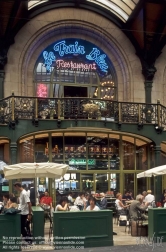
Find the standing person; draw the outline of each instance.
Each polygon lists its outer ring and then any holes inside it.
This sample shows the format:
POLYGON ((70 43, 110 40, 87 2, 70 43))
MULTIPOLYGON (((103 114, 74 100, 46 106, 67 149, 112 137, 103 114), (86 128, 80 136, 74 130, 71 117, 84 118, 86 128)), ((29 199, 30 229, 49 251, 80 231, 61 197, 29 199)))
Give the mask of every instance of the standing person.
POLYGON ((25 227, 26 227, 27 218, 30 222, 31 218, 31 205, 30 200, 27 194, 27 193, 22 186, 21 183, 17 182, 14 185, 15 189, 19 192, 20 192, 20 202, 21 218, 21 233, 25 240, 27 242, 31 243, 31 240, 27 237, 28 235, 25 227))

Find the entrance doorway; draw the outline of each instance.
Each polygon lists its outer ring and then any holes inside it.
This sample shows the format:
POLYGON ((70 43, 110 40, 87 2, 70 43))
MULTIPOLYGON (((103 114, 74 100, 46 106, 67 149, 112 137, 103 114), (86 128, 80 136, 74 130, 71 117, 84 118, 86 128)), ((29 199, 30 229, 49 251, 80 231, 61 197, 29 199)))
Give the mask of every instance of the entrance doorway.
POLYGON ((87 97, 87 87, 70 86, 69 86, 64 86, 64 97, 87 97))

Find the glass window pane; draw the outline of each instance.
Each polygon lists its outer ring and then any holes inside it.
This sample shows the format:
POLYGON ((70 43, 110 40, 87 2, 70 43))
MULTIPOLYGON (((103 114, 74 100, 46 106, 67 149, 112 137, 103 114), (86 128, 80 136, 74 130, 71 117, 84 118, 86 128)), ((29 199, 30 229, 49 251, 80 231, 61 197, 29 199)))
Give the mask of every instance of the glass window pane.
POLYGON ((20 162, 22 163, 26 162, 33 163, 34 161, 34 142, 33 137, 28 138, 23 140, 21 140, 20 146, 19 144, 20 156, 20 162))
POLYGON ((92 190, 93 192, 94 187, 93 174, 81 174, 81 178, 82 186, 83 191, 91 193, 92 190))
POLYGON ((132 174, 124 174, 124 192, 127 191, 129 191, 133 193, 134 191, 134 174, 130 173, 132 174))
POLYGON ((48 137, 46 138, 38 138, 36 139, 35 137, 35 161, 38 162, 48 162, 49 160, 49 148, 48 141, 49 143, 48 137))
POLYGON ((137 179, 137 194, 142 194, 143 191, 147 191, 146 178, 139 178, 141 179, 137 179))
MULTIPOLYGON (((73 136, 65 136, 65 144, 64 149, 65 159, 65 163, 69 165, 70 167, 70 169, 81 170, 86 170, 87 161, 86 158, 86 137, 80 136, 79 137, 73 136)), ((74 134, 75 133, 71 134, 74 135, 74 134)))
POLYGON ((127 136, 121 138, 126 141, 122 141, 123 151, 123 169, 126 170, 134 170, 135 168, 135 148, 133 142, 134 144, 134 138, 128 137, 125 137, 127 136))
POLYGON ((80 174, 78 173, 66 173, 63 178, 64 179, 55 180, 55 186, 56 190, 60 190, 64 192, 63 193, 71 191, 74 192, 76 192, 80 190, 80 174))
POLYGON ((148 168, 148 146, 142 146, 140 147, 136 147, 136 169, 139 170, 147 170, 148 168))
POLYGON ((96 136, 88 136, 87 139, 88 157, 88 169, 91 170, 107 170, 108 168, 108 138, 106 134, 104 138, 100 137, 97 136, 100 136, 96 134, 96 136))
POLYGON ((110 174, 110 187, 109 191, 113 191, 115 196, 116 196, 116 192, 117 194, 120 190, 120 187, 119 174, 112 174, 114 173, 110 174))
MULTIPOLYGON (((109 166, 111 170, 119 170, 120 168, 120 164, 119 149, 119 140, 112 138, 110 138, 109 141, 109 148, 108 152, 109 156, 109 166)), ((113 138, 113 135, 112 136, 113 138)))
POLYGON ((102 192, 106 193, 108 190, 108 178, 107 180, 108 175, 106 174, 96 174, 96 192, 98 193, 102 192))
POLYGON ((52 151, 50 151, 50 153, 52 156, 52 162, 59 163, 59 162, 63 163, 63 136, 53 136, 52 139, 52 151))

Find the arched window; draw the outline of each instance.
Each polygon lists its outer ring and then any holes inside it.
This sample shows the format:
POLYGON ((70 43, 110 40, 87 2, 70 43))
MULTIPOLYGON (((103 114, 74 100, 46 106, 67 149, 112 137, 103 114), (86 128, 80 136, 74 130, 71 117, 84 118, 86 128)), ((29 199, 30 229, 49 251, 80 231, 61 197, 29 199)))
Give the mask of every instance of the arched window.
POLYGON ((36 63, 35 73, 34 78, 35 86, 34 95, 40 97, 53 97, 57 98, 68 97, 84 97, 104 99, 111 100, 117 100, 116 81, 116 76, 113 65, 104 52, 89 42, 83 40, 67 39, 64 41, 57 42, 44 50, 39 57, 36 63))

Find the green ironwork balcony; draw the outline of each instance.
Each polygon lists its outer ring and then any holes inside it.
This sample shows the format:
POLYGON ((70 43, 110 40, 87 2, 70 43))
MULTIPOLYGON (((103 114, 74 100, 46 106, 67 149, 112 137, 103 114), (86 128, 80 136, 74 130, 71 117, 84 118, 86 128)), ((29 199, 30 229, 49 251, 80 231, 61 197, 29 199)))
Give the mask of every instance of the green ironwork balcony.
POLYGON ((166 107, 162 106, 159 101, 155 104, 151 104, 128 102, 120 102, 107 100, 88 98, 49 98, 31 97, 27 97, 15 96, 13 95, 4 99, 0 100, 0 123, 6 124, 10 122, 23 119, 30 120, 52 120, 57 119, 66 120, 99 120, 126 123, 154 124, 160 127, 166 128, 166 107))

